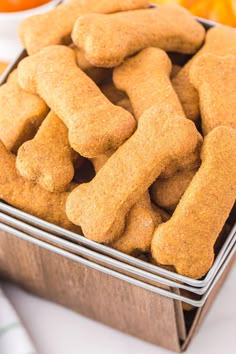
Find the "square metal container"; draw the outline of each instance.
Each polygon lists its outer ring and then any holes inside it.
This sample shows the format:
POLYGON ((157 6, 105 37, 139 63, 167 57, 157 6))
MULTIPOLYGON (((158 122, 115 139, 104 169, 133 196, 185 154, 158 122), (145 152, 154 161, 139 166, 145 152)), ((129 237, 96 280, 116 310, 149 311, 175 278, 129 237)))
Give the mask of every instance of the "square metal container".
MULTIPOLYGON (((185 350, 209 308, 230 269, 235 257, 236 243, 236 225, 231 224, 232 230, 222 242, 222 246, 211 269, 203 279, 197 280, 182 276, 122 253, 103 245, 98 244, 74 233, 49 223, 23 212, 0 201, 0 276, 16 283, 28 291, 65 306, 84 315, 117 329, 168 349, 178 352, 185 350), (194 307, 190 312, 183 311, 183 302, 194 307)), ((4 82, 9 74, 26 54, 22 52, 1 78, 0 84, 4 82)), ((204 20, 200 20, 207 29, 214 24, 204 20)), ((235 222, 235 213, 231 217, 235 222)))

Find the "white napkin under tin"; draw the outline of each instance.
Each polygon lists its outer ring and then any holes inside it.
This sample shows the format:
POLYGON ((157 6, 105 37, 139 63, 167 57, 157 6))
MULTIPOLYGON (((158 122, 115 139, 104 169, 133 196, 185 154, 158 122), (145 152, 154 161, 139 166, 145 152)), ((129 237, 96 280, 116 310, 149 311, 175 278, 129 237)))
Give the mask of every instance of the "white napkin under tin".
POLYGON ((0 286, 0 354, 37 354, 37 353, 27 332, 19 318, 15 310, 3 292, 0 286))

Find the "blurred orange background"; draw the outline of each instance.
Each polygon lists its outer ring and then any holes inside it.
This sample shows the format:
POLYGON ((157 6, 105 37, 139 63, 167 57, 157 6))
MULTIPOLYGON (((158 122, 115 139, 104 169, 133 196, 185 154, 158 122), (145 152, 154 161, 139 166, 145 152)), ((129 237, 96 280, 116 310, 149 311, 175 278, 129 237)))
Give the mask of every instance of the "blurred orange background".
POLYGON ((40 6, 50 1, 51 0, 0 0, 0 12, 12 12, 21 11, 33 8, 39 6, 40 6))
POLYGON ((164 4, 177 4, 183 6, 189 10, 193 14, 197 16, 227 25, 231 26, 236 27, 236 0, 152 0, 151 3, 164 4))

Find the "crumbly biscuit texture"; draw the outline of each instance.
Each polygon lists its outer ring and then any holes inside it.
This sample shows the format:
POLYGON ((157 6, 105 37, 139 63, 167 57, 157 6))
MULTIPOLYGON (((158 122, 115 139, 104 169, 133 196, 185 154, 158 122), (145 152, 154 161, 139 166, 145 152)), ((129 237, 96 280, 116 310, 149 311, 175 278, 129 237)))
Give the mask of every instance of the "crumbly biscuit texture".
POLYGON ((25 178, 40 184, 44 188, 52 192, 65 191, 72 180, 74 175, 74 162, 78 155, 75 152, 70 146, 68 139, 68 130, 62 121, 52 112, 50 112, 44 121, 33 139, 24 143, 19 149, 17 156, 16 165, 19 172, 25 178))
POLYGON ((171 5, 166 5, 151 9, 139 10, 107 15, 96 14, 92 14, 79 17, 74 26, 72 37, 73 41, 79 48, 83 50, 88 60, 96 66, 107 67, 114 67, 122 63, 125 58, 147 47, 157 47, 167 51, 173 51, 192 54, 196 52, 203 42, 205 35, 205 31, 202 25, 198 23, 188 11, 179 6, 171 5))
POLYGON ((112 13, 114 12, 131 10, 148 7, 149 4, 147 0, 99 0, 70 0, 45 13, 34 15, 23 20, 19 27, 18 32, 22 45, 26 48, 27 52, 31 55, 50 45, 61 44, 69 44, 71 40, 71 33, 75 22, 79 16, 91 13, 112 13))
POLYGON ((95 241, 107 243, 119 238, 124 230, 125 224, 125 216, 132 206, 136 203, 165 168, 172 162, 177 166, 183 162, 189 155, 192 152, 199 149, 201 141, 194 125, 190 120, 184 119, 176 113, 172 106, 162 105, 164 106, 154 106, 143 114, 140 118, 138 127, 136 131, 109 159, 91 182, 81 185, 72 192, 67 201, 67 214, 70 220, 76 224, 81 226, 85 236, 95 241))
POLYGON ((38 93, 47 103, 50 108, 54 111, 67 127, 69 131, 69 140, 72 148, 83 156, 88 157, 98 156, 110 150, 115 149, 120 145, 132 134, 136 127, 136 122, 132 115, 127 111, 120 107, 114 105, 104 96, 96 85, 77 65, 74 51, 68 47, 62 46, 51 46, 44 49, 39 53, 24 59, 20 62, 18 70, 18 78, 21 86, 32 93, 38 93))
POLYGON ((221 127, 214 128, 205 138, 201 154, 202 164, 183 196, 170 220, 156 229, 152 243, 152 255, 157 262, 164 265, 173 265, 178 273, 189 277, 198 279, 205 275, 210 268, 214 260, 214 245, 217 238, 227 219, 235 201, 236 195, 236 130, 229 127, 221 127))

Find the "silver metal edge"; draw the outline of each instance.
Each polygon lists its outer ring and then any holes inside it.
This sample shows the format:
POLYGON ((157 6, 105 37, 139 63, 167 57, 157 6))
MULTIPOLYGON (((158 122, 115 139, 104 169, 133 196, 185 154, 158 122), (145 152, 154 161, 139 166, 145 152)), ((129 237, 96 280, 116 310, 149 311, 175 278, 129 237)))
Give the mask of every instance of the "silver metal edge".
MULTIPOLYGON (((213 280, 217 270, 220 266, 224 260, 224 252, 221 252, 224 246, 222 248, 215 260, 213 265, 206 276, 203 280, 197 280, 174 273, 154 265, 149 264, 113 249, 86 239, 81 235, 76 234, 52 224, 45 225, 46 222, 38 218, 32 216, 29 214, 25 213, 24 220, 28 220, 32 217, 40 223, 44 224, 44 226, 53 228, 58 230, 59 234, 64 235, 68 233, 72 234, 69 237, 78 242, 79 241, 87 246, 97 250, 103 252, 107 255, 116 257, 118 259, 133 265, 137 268, 145 269, 150 272, 164 276, 171 279, 183 282, 192 286, 202 288, 200 291, 205 291, 213 280)), ((0 77, 0 85, 2 85, 6 80, 11 71, 16 67, 19 62, 26 54, 25 50, 22 50, 14 62, 9 65, 5 71, 0 77)), ((202 18, 196 17, 197 20, 201 23, 207 28, 215 26, 220 24, 210 21, 206 20, 202 18)), ((55 1, 55 7, 60 4, 62 0, 55 1)), ((156 4, 150 4, 154 7, 156 7, 156 4)), ((0 202, 0 204, 5 205, 4 203, 0 202)), ((20 210, 13 208, 18 211, 20 210)), ((236 224, 233 226, 236 227, 236 224)))
MULTIPOLYGON (((31 234, 35 235, 46 241, 49 240, 55 244, 59 247, 63 247, 67 248, 70 252, 76 252, 85 257, 87 256, 96 260, 117 268, 129 273, 133 276, 134 275, 142 277, 146 279, 146 281, 150 280, 165 285, 175 288, 184 289, 188 291, 199 295, 203 295, 208 289, 210 285, 206 288, 195 288, 187 286, 186 285, 174 282, 168 279, 151 274, 143 270, 131 266, 118 261, 99 253, 87 249, 82 246, 72 243, 71 242, 34 227, 7 215, 0 213, 0 221, 12 227, 16 228, 21 231, 31 234)), ((227 255, 228 255, 235 242, 232 241, 228 249, 227 255)), ((156 286, 158 287, 158 283, 156 286)))
POLYGON ((112 263, 113 259, 111 255, 115 258, 123 262, 126 262, 134 266, 138 269, 140 269, 148 271, 150 275, 154 274, 163 276, 169 279, 182 282, 191 286, 202 287, 200 286, 196 286, 195 283, 199 282, 203 283, 201 292, 202 290, 204 292, 209 286, 221 265, 224 261, 227 256, 227 251, 228 247, 232 240, 232 239, 236 239, 236 223, 235 225, 229 234, 220 252, 216 258, 215 262, 211 269, 208 273, 210 276, 207 275, 208 279, 203 281, 201 281, 185 277, 176 273, 174 273, 154 265, 152 265, 142 261, 118 251, 97 243, 93 241, 89 240, 84 237, 50 223, 31 215, 21 211, 4 203, 0 202, 0 211, 3 211, 9 213, 14 216, 27 222, 32 223, 38 227, 48 230, 50 233, 54 231, 56 235, 65 236, 69 239, 73 241, 79 242, 87 247, 94 249, 97 251, 102 251, 102 253, 110 257, 110 262, 112 263), (139 262, 140 268, 136 267, 139 262))
MULTIPOLYGON (((12 235, 36 245, 60 255, 84 265, 97 270, 114 277, 127 282, 134 285, 164 296, 187 303, 196 307, 202 307, 206 301, 207 298, 213 289, 215 284, 219 279, 227 265, 227 262, 225 262, 211 286, 207 293, 203 296, 201 300, 193 300, 178 294, 172 293, 167 290, 161 289, 149 284, 144 283, 144 282, 119 273, 115 271, 95 263, 76 255, 72 254, 71 253, 52 245, 28 235, 5 224, 0 224, 0 229, 5 232, 12 234, 12 235)), ((234 253, 232 251, 230 258, 231 259, 234 253)))

